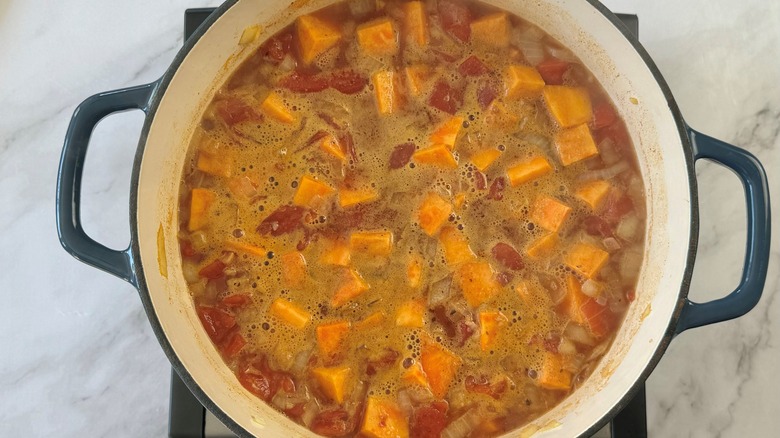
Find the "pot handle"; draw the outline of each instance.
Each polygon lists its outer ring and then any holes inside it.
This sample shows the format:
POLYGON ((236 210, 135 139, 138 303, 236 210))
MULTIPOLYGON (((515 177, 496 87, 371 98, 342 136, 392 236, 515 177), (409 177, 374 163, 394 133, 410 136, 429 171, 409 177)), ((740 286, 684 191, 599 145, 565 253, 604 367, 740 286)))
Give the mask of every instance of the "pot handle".
POLYGON ((133 267, 133 259, 130 246, 122 251, 113 250, 97 242, 87 235, 82 227, 80 213, 80 196, 83 167, 90 138, 96 124, 103 118, 113 113, 137 108, 147 113, 150 99, 157 86, 157 82, 143 85, 101 93, 88 98, 77 107, 71 119, 64 142, 57 179, 56 208, 56 220, 59 239, 64 249, 78 260, 114 275, 137 287, 137 281, 133 267))
POLYGON ((676 330, 676 335, 688 329, 724 321, 742 316, 753 308, 758 302, 763 292, 768 266, 771 233, 770 222, 770 206, 767 177, 761 163, 749 152, 698 132, 687 126, 689 136, 693 146, 695 160, 709 159, 734 171, 743 183, 747 208, 747 240, 743 271, 739 286, 728 295, 722 298, 705 303, 696 303, 686 299, 676 330))

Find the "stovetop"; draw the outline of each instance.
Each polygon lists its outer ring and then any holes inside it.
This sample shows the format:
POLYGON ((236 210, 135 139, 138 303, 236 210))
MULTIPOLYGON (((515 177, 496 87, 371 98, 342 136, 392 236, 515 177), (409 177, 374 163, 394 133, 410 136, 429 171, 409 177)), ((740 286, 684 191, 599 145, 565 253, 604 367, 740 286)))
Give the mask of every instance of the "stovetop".
MULTIPOLYGON (((233 438, 236 436, 210 412, 203 407, 181 380, 176 372, 172 370, 171 377, 171 394, 169 414, 169 438, 233 438)), ((645 388, 643 384, 635 396, 612 420, 609 424, 595 434, 591 438, 647 438, 646 401, 645 388)), ((194 8, 185 10, 184 31, 184 40, 188 39, 195 31, 216 8, 194 8)), ((616 14, 632 33, 638 36, 638 16, 629 14, 616 14)))

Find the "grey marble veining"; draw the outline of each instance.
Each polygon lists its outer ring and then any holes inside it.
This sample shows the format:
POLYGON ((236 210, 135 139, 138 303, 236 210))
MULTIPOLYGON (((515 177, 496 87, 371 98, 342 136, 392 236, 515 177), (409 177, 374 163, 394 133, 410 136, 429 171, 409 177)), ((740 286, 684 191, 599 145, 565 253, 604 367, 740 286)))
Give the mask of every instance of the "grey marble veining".
MULTIPOLYGON (((1 289, 7 303, 0 307, 0 436, 163 437, 167 430, 169 366, 150 329, 136 292, 129 285, 77 262, 60 248, 54 228, 54 186, 60 150, 68 120, 77 103, 93 93, 151 81, 161 75, 181 44, 184 8, 217 5, 219 1, 73 1, 11 0, 0 3, 0 169, 1 289)), ((698 129, 756 153, 767 169, 778 213, 780 150, 780 2, 714 0, 664 1, 610 0, 605 3, 615 11, 639 14, 640 38, 666 78, 688 123, 698 129)), ((764 299, 744 318, 691 331, 676 338, 648 382, 648 417, 652 437, 772 437, 780 432, 780 385, 776 374, 780 369, 780 311, 778 275, 780 248, 775 237, 764 299)), ((738 283, 744 250, 745 210, 739 183, 728 171, 710 163, 697 164, 701 213, 700 243, 691 296, 700 301, 721 297, 738 283)), ((83 216, 90 235, 117 248, 125 246, 129 236, 127 214, 130 167, 142 117, 136 112, 109 118, 99 125, 86 165, 83 216)), ((776 235, 780 221, 773 220, 776 235)))

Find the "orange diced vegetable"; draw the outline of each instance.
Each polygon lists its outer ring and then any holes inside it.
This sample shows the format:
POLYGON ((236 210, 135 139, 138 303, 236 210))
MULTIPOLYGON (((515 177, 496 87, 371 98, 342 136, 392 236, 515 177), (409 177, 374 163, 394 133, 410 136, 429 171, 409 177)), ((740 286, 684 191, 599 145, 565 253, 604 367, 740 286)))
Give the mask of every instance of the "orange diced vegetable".
POLYGON ((336 137, 330 134, 328 134, 320 140, 320 148, 327 153, 333 156, 342 161, 346 161, 347 157, 341 145, 336 137))
POLYGON ((203 228, 208 224, 208 212, 216 197, 215 193, 210 190, 202 188, 196 188, 191 190, 191 198, 190 213, 188 225, 188 231, 194 231, 203 228))
POLYGON ((471 156, 470 160, 480 172, 484 172, 501 154, 501 151, 495 148, 489 148, 478 152, 471 156))
POLYGON ((419 208, 417 216, 420 227, 431 237, 438 232, 440 228, 447 220, 452 211, 452 205, 436 193, 430 191, 419 208))
POLYGON ((528 256, 535 259, 539 259, 551 254, 558 242, 558 237, 557 233, 550 233, 536 239, 530 244, 526 250, 528 256))
POLYGON ((236 251, 241 252, 259 257, 266 258, 268 253, 264 248, 229 239, 225 241, 225 244, 236 251))
POLYGON ((554 141, 562 164, 566 166, 598 154, 598 150, 587 125, 582 124, 573 128, 564 129, 556 133, 554 137, 554 141))
POLYGON ((406 79, 407 83, 407 89, 412 96, 418 96, 422 94, 425 82, 432 77, 432 71, 427 65, 421 64, 419 65, 412 65, 405 68, 406 79))
POLYGON ((230 177, 232 174, 233 163, 234 163, 233 155, 227 151, 222 150, 217 154, 201 150, 198 154, 197 168, 201 171, 213 175, 223 177, 230 177))
POLYGON ((453 116, 447 121, 439 126, 430 136, 430 141, 434 144, 443 144, 449 147, 450 150, 454 149, 455 142, 462 127, 464 119, 459 116, 453 116))
POLYGON ((424 323, 424 319, 425 307, 423 303, 417 300, 411 300, 403 303, 399 308, 396 315, 396 325, 406 327, 423 327, 424 323))
POLYGON ((443 346, 427 339, 423 344, 421 352, 420 360, 423 370, 427 376, 430 387, 433 394, 436 398, 443 398, 447 393, 451 383, 462 363, 462 360, 443 346))
POLYGON ((404 103, 404 98, 399 88, 397 74, 392 71, 378 71, 372 75, 372 79, 378 112, 383 115, 394 113, 402 107, 404 103))
POLYGON ((346 366, 325 368, 321 367, 312 369, 312 374, 318 382, 320 388, 324 394, 332 400, 339 404, 343 404, 347 388, 347 384, 351 383, 351 368, 346 366))
POLYGON ((538 198, 537 199, 531 209, 530 218, 535 224, 551 232, 556 232, 564 222, 571 210, 571 208, 554 198, 545 195, 538 198))
POLYGON ((444 249, 444 258, 450 266, 456 265, 472 259, 476 257, 464 235, 459 232, 455 227, 449 226, 445 226, 439 234, 439 241, 444 249))
POLYGON ((409 39, 421 47, 426 45, 428 41, 428 23, 427 16, 425 12, 425 7, 422 1, 411 1, 402 4, 401 8, 404 14, 404 26, 409 39))
POLYGON ((351 258, 349 247, 345 242, 339 240, 328 243, 329 244, 323 251, 319 260, 321 264, 327 265, 348 266, 350 262, 351 258))
POLYGON ((474 21, 470 24, 471 28, 471 40, 495 47, 505 47, 509 45, 511 26, 508 16, 505 12, 497 12, 482 17, 474 21))
POLYGON ((373 255, 385 256, 391 254, 393 243, 393 236, 392 232, 386 231, 361 231, 350 234, 350 248, 354 251, 364 252, 373 255))
POLYGON ((282 321, 295 328, 302 329, 309 323, 311 316, 307 311, 295 304, 278 297, 270 306, 270 313, 282 321))
POLYGON ((604 265, 607 261, 609 257, 608 253, 594 246, 584 243, 580 243, 570 250, 564 261, 567 265, 588 278, 593 278, 604 265))
POLYGON ((564 369, 565 363, 565 358, 561 354, 545 352, 542 367, 538 375, 537 384, 544 388, 554 390, 571 390, 572 373, 564 369))
POLYGON ((588 328, 591 333, 597 337, 601 337, 607 334, 609 330, 608 308, 597 303, 593 298, 589 297, 582 292, 579 280, 573 275, 568 275, 566 281, 567 293, 561 305, 565 310, 573 321, 588 328))
POLYGON ((418 385, 429 389, 428 379, 419 362, 416 362, 403 373, 401 377, 402 381, 410 385, 418 385))
POLYGON ((447 168, 457 168, 457 162, 454 157, 448 146, 443 144, 441 145, 436 145, 426 148, 418 150, 412 155, 413 160, 418 163, 435 165, 447 168))
POLYGON ((468 304, 474 309, 494 297, 501 287, 494 277, 494 273, 489 263, 485 262, 468 262, 459 267, 454 276, 454 280, 459 286, 468 304))
POLYGON ((412 257, 407 266, 407 282, 410 287, 415 288, 419 287, 421 281, 423 264, 421 258, 414 256, 416 257, 412 257))
POLYGON ((317 326, 316 331, 316 335, 318 350, 321 356, 328 360, 336 358, 342 351, 345 339, 349 332, 351 324, 347 321, 338 321, 317 326))
POLYGON ((464 204, 466 200, 466 194, 467 193, 461 192, 455 195, 453 205, 455 210, 460 210, 464 204))
POLYGON ((293 204, 303 206, 313 207, 324 198, 333 192, 333 188, 326 184, 316 180, 305 174, 301 179, 293 199, 293 204))
POLYGON ((357 40, 362 51, 367 54, 376 56, 391 55, 397 52, 398 48, 398 43, 396 33, 391 18, 384 17, 359 25, 356 30, 357 40))
POLYGON ((337 44, 341 37, 341 31, 336 27, 316 17, 309 15, 299 16, 296 22, 296 29, 300 47, 300 51, 301 57, 304 63, 309 64, 318 56, 337 44))
POLYGON ((384 322, 385 317, 384 312, 378 311, 369 315, 365 318, 359 322, 355 323, 354 328, 359 331, 362 331, 378 327, 384 322))
POLYGON ((544 80, 536 69, 532 67, 519 65, 511 65, 506 69, 505 76, 505 97, 512 99, 531 97, 537 96, 543 89, 545 85, 544 80))
POLYGON ((306 261, 303 255, 300 252, 294 251, 282 255, 280 259, 282 270, 282 280, 285 286, 292 288, 300 288, 304 283, 306 275, 306 261))
POLYGON ((541 156, 538 156, 530 160, 523 162, 512 167, 507 170, 507 176, 511 185, 516 186, 526 182, 528 182, 550 173, 553 169, 552 167, 545 157, 541 156))
POLYGON ((362 203, 367 203, 375 201, 379 195, 374 189, 367 188, 365 189, 356 189, 358 190, 342 189, 339 190, 339 203, 342 208, 348 207, 362 203))
POLYGON ((607 181, 601 180, 596 180, 587 183, 580 187, 576 192, 576 196, 591 207, 591 209, 596 210, 609 192, 611 186, 607 181))
POLYGON ((265 114, 272 118, 284 123, 292 123, 295 119, 294 115, 287 109, 282 98, 274 92, 271 92, 266 98, 261 105, 261 108, 265 114))
POLYGON ((409 431, 407 419, 398 406, 393 401, 375 396, 369 396, 367 400, 362 424, 360 430, 360 435, 370 438, 409 438, 409 431))
POLYGON ((579 87, 549 85, 544 87, 543 94, 548 108, 555 119, 561 127, 566 128, 589 122, 592 117, 592 108, 588 92, 585 88, 579 87))
POLYGON ((369 285, 365 282, 358 272, 353 269, 345 270, 345 275, 337 288, 330 302, 331 306, 335 308, 341 307, 349 301, 359 296, 369 289, 369 285))
POLYGON ((489 312, 479 312, 480 330, 480 345, 482 351, 488 351, 496 344, 499 329, 501 324, 503 324, 507 319, 500 311, 491 311, 489 312))

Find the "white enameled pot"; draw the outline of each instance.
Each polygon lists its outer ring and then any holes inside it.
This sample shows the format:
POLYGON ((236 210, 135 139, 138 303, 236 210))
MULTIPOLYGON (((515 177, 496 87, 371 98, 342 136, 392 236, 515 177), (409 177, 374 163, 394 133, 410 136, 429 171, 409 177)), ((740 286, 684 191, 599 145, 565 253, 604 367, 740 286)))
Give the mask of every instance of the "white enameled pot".
MULTIPOLYGON (((631 306, 613 346, 585 384, 556 408, 509 436, 574 437, 594 432, 622 407, 655 366, 673 337, 685 329, 737 317, 751 309, 761 296, 768 262, 769 207, 766 177, 760 164, 751 154, 693 131, 685 124, 659 71, 633 36, 602 5, 592 0, 487 0, 534 23, 571 49, 603 85, 627 124, 636 148, 647 193, 646 250, 635 301, 631 306), (702 305, 686 300, 696 248, 698 224, 694 160, 701 158, 711 159, 732 168, 744 182, 748 211, 748 242, 744 273, 740 287, 723 299, 702 305)), ((314 435, 290 421, 244 389, 224 363, 199 322, 183 277, 178 249, 178 190, 189 140, 205 107, 230 73, 264 39, 291 22, 295 16, 322 8, 333 0, 231 0, 222 5, 186 43, 163 78, 151 84, 97 95, 86 100, 75 112, 65 141, 58 179, 58 229, 63 246, 78 259, 123 278, 136 286, 162 347, 187 386, 219 419, 241 436, 284 437, 314 435), (147 114, 134 165, 130 208, 131 242, 126 251, 112 251, 89 238, 82 230, 79 215, 79 194, 84 158, 93 126, 109 113, 134 108, 143 109, 147 114), (242 47, 237 43, 245 27, 260 24, 263 32, 254 46, 242 47)))

